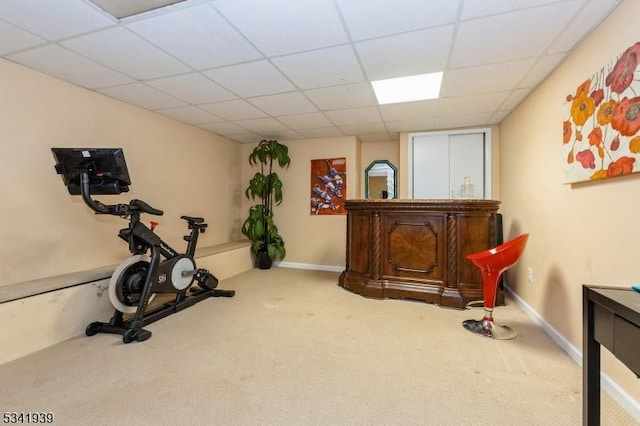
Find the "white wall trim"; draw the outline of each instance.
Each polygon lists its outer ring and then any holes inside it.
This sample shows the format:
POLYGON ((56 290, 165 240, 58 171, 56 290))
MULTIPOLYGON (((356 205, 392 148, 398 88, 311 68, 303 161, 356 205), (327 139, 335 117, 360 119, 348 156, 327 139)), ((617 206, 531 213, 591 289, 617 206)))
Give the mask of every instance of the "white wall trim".
MULTIPOLYGON (((580 366, 582 366, 582 351, 577 348, 552 326, 542 318, 538 312, 537 312, 521 298, 509 288, 505 286, 509 294, 520 308, 532 318, 551 338, 558 345, 580 366)), ((601 387, 633 417, 640 423, 640 402, 637 401, 628 393, 615 381, 611 377, 606 374, 601 372, 601 387)))
POLYGON ((335 265, 323 265, 300 263, 288 262, 284 262, 274 262, 274 266, 287 268, 298 269, 316 270, 320 271, 341 272, 345 270, 345 266, 335 265))

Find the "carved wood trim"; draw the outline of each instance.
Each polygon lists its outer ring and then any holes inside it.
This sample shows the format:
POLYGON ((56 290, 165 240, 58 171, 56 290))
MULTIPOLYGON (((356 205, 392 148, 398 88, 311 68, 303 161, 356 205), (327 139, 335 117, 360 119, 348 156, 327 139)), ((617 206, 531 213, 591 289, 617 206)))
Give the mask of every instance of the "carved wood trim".
POLYGON ((373 225, 372 236, 372 267, 374 279, 378 280, 380 276, 380 256, 381 246, 380 242, 381 234, 380 230, 381 224, 380 216, 377 212, 373 214, 373 220, 372 227, 373 225))
POLYGON ((458 277, 458 244, 457 221, 457 215, 448 213, 446 227, 447 225, 447 273, 445 287, 457 287, 458 277))
POLYGON ((396 220, 392 226, 388 229, 387 248, 388 258, 387 260, 396 271, 419 273, 430 275, 438 265, 437 258, 438 260, 438 234, 431 222, 427 221, 423 223, 403 222, 396 220), (435 247, 435 261, 425 269, 420 269, 406 268, 401 266, 390 257, 391 248, 390 246, 391 236, 392 232, 400 226, 405 226, 416 226, 425 227, 434 235, 435 247))
POLYGON ((433 212, 482 212, 493 213, 497 211, 501 201, 493 200, 440 199, 428 200, 406 199, 371 200, 355 199, 345 200, 345 208, 348 210, 364 210, 368 211, 375 210, 380 212, 385 211, 417 211, 422 212, 426 211, 433 212))

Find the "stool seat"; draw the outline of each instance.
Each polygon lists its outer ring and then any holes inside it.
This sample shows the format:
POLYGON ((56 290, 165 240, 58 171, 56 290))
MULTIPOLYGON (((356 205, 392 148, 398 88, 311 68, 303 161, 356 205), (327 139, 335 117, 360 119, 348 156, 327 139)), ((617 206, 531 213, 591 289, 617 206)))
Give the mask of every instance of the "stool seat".
POLYGON ((463 322, 463 327, 474 334, 501 340, 515 338, 518 334, 506 325, 494 323, 493 313, 499 280, 503 272, 515 265, 521 256, 528 240, 529 234, 525 233, 494 248, 466 256, 481 272, 483 282, 484 316, 481 320, 467 320, 463 322))

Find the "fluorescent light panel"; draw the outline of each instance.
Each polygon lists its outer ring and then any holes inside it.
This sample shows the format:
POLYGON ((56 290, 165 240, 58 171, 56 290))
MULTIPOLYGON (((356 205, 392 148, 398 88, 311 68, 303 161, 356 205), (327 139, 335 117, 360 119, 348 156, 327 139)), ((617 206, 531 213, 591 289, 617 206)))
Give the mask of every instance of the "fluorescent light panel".
POLYGON ((97 6, 118 19, 120 19, 142 13, 185 1, 186 0, 89 0, 97 6))
POLYGON ((371 82, 379 104, 385 104, 407 102, 430 99, 434 99, 439 97, 443 72, 432 73, 405 77, 381 80, 371 82))

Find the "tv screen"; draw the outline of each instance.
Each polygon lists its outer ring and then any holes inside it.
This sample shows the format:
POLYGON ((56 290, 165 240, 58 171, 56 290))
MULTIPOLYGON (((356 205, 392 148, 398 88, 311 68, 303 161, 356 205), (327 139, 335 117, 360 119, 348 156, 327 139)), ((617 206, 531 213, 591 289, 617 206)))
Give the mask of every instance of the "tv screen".
POLYGON ((131 183, 122 148, 52 148, 52 152, 56 162, 55 169, 58 174, 62 175, 63 181, 71 195, 81 195, 81 184, 80 179, 81 173, 86 172, 89 178, 90 194, 118 194, 122 192, 128 192, 128 187, 131 183))

